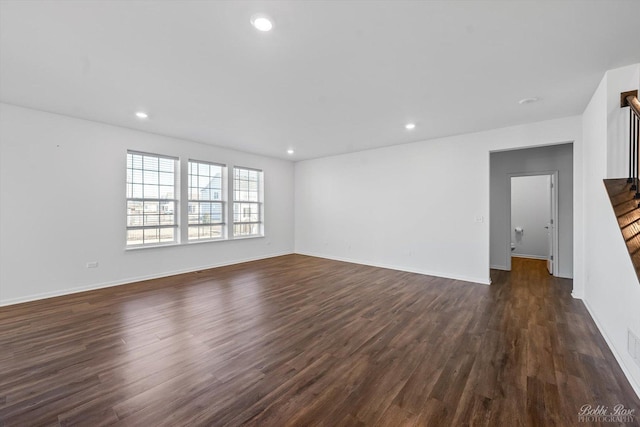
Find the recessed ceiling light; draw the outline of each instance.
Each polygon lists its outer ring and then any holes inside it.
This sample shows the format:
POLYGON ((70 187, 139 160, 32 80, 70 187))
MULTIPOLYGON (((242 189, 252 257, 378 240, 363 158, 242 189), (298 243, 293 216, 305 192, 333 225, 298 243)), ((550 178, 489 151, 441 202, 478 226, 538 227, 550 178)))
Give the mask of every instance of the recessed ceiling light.
POLYGON ((417 126, 413 123, 408 123, 405 125, 405 129, 410 130, 412 130, 417 126))
POLYGON ((251 22, 254 27, 258 30, 264 32, 270 31, 273 27, 273 24, 270 18, 265 15, 261 14, 256 14, 251 17, 251 22))
POLYGON ((146 119, 148 118, 148 114, 142 111, 139 111, 135 113, 136 117, 138 117, 140 119, 146 119))
POLYGON ((529 97, 531 98, 526 98, 522 99, 519 101, 517 102, 521 105, 533 103, 539 101, 539 98, 535 97, 529 97))
POLYGON ((294 154, 294 150, 292 149, 288 149, 287 152, 289 155, 293 155, 294 154))

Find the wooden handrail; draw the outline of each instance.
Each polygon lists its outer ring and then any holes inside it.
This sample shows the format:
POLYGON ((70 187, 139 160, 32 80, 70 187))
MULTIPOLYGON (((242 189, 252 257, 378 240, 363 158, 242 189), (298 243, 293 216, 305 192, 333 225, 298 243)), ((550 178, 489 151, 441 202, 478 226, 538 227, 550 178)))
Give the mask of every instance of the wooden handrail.
POLYGON ((630 108, 635 112, 636 116, 640 117, 640 102, 637 97, 638 96, 631 96, 631 95, 627 97, 627 101, 630 108))
POLYGON ((636 116, 640 117, 640 102, 638 99, 638 90, 626 92, 621 93, 621 108, 628 106, 633 110, 636 116))

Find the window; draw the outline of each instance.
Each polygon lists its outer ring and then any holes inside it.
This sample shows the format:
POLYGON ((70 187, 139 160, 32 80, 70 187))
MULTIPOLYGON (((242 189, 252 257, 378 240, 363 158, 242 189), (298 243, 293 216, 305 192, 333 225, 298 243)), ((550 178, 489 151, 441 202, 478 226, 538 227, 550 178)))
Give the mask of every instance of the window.
POLYGON ((212 163, 190 160, 188 164, 188 240, 221 239, 225 238, 225 231, 223 191, 223 178, 224 166, 212 163))
POLYGON ((233 183, 233 232, 234 236, 254 236, 262 234, 262 175, 262 171, 244 168, 234 168, 233 183))
POLYGON ((177 241, 177 229, 176 210, 178 203, 176 196, 176 158, 133 152, 127 152, 127 179, 126 183, 127 207, 127 221, 126 242, 127 246, 140 246, 173 243, 177 241))
POLYGON ((227 167, 223 164, 197 160, 188 160, 180 172, 179 159, 169 156, 131 151, 127 151, 126 182, 126 248, 155 246, 187 242, 222 240, 229 238, 264 236, 263 201, 263 172, 257 169, 234 167, 227 173, 227 167), (181 201, 178 196, 182 192, 188 193, 181 201))

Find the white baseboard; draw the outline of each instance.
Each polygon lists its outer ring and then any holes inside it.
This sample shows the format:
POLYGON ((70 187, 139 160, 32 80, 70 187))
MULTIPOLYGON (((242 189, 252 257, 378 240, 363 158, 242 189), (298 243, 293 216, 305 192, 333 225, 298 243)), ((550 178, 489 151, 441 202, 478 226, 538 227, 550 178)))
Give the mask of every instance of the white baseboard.
POLYGON ((581 292, 577 292, 574 290, 573 292, 572 290, 571 296, 575 299, 577 299, 584 300, 584 294, 581 292))
POLYGON ((9 299, 0 299, 0 307, 40 300, 55 297, 111 287, 120 286, 138 282, 148 280, 166 277, 203 270, 265 259, 291 254, 294 252, 282 252, 256 257, 246 258, 227 262, 211 264, 203 266, 160 273, 124 279, 116 281, 106 282, 79 287, 62 289, 50 292, 29 295, 21 297, 9 299))
POLYGON ((505 265, 495 265, 491 264, 490 267, 490 269, 495 269, 505 271, 509 271, 505 265))
POLYGON ((547 260, 547 257, 543 256, 532 255, 518 254, 512 253, 511 256, 517 258, 533 259, 540 260, 547 260))
POLYGON ((614 346, 612 342, 606 333, 604 329, 593 311, 587 301, 583 299, 584 304, 597 327, 614 356, 618 364, 638 397, 640 399, 640 385, 631 374, 628 369, 627 369, 623 359, 614 346))
POLYGON ((477 284, 490 285, 491 281, 490 278, 479 278, 460 275, 454 275, 446 273, 430 271, 429 270, 417 269, 380 263, 375 263, 342 257, 338 257, 322 254, 310 252, 304 252, 296 251, 297 254, 316 257, 351 263, 376 267, 389 269, 426 275, 450 279, 468 282, 477 284))

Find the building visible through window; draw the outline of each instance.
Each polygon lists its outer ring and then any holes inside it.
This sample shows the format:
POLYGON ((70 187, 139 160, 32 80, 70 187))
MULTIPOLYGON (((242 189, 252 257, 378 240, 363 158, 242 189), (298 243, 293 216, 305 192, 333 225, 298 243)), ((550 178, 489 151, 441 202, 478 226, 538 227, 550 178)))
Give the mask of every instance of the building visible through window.
POLYGON ((126 242, 127 246, 136 246, 153 245, 173 243, 177 241, 177 227, 176 210, 178 203, 176 196, 176 159, 174 158, 145 153, 127 152, 127 175, 126 186, 127 208, 127 219, 126 242))
POLYGON ((262 171, 253 169, 235 167, 233 179, 233 232, 234 236, 254 236, 263 234, 262 203, 262 180, 263 175, 262 171))
POLYGON ((188 220, 188 240, 212 239, 225 239, 225 223, 223 191, 223 174, 225 166, 206 162, 190 160, 189 165, 188 177, 189 183, 188 220))

